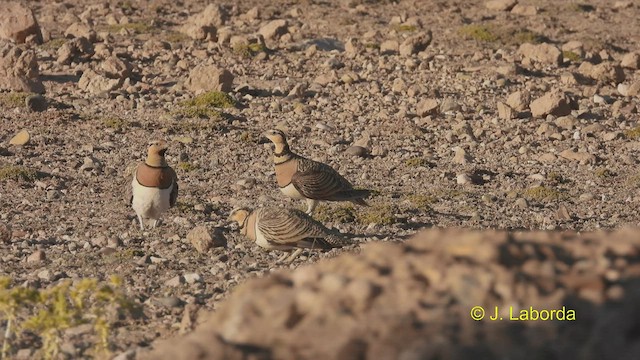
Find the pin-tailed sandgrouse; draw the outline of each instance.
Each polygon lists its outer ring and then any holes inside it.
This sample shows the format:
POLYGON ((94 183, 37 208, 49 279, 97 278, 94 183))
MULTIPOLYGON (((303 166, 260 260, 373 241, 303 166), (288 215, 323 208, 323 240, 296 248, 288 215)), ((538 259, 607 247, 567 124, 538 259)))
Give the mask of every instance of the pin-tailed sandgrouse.
POLYGON ((273 159, 274 159, 277 184, 284 195, 296 199, 304 199, 307 203, 307 214, 312 215, 319 201, 349 201, 362 206, 368 206, 364 199, 370 195, 371 191, 363 189, 354 189, 351 183, 330 166, 301 156, 294 153, 290 150, 285 134, 279 130, 269 130, 263 135, 275 145, 273 159))
POLYGON ((178 192, 178 186, 176 172, 166 163, 165 154, 168 148, 168 144, 162 140, 149 142, 148 153, 146 160, 138 165, 133 175, 132 186, 131 206, 135 210, 140 224, 140 228, 144 231, 144 219, 153 219, 152 227, 156 227, 163 212, 174 206, 176 203, 178 192))
MULTIPOLYGON (((261 247, 271 250, 281 250, 286 251, 295 250, 289 257, 286 262, 291 262, 301 253, 303 248, 314 249, 327 249, 344 246, 348 243, 339 232, 330 230, 300 210, 275 207, 267 207, 254 210, 246 208, 235 209, 230 215, 228 219, 237 222, 240 226, 240 232, 261 247)), ((277 262, 284 260, 289 254, 285 253, 277 262)))

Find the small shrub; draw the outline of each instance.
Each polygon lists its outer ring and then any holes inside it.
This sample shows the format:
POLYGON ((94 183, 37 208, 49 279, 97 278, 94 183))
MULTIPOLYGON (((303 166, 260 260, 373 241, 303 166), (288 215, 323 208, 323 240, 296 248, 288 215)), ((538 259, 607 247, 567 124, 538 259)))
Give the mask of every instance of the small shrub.
POLYGON ((562 54, 564 59, 566 59, 572 62, 581 62, 582 60, 581 56, 574 52, 570 51, 563 51, 562 54))
POLYGON ((436 197, 429 195, 412 194, 405 197, 416 209, 425 211, 430 209, 430 205, 438 201, 436 197))
POLYGON ((417 30, 417 27, 413 25, 399 24, 393 27, 394 30, 398 32, 413 32, 417 30))
POLYGON ((398 210, 397 207, 389 204, 382 205, 376 205, 366 208, 358 212, 356 216, 358 223, 365 225, 369 224, 374 223, 381 225, 390 225, 396 222, 395 214, 398 210))
POLYGON ((46 50, 56 50, 56 51, 66 43, 66 39, 64 38, 54 38, 56 39, 52 39, 47 42, 42 44, 41 47, 46 50))
POLYGON ((179 169, 185 172, 190 172, 195 170, 199 168, 197 165, 187 162, 179 162, 177 166, 178 166, 179 169))
POLYGON ((430 164, 428 160, 423 158, 412 158, 404 161, 404 164, 411 167, 426 167, 430 164))
POLYGON ((529 188, 524 191, 523 194, 524 197, 529 200, 539 201, 546 200, 556 200, 564 198, 563 194, 559 191, 555 189, 543 186, 538 186, 529 188))
POLYGON ((230 108, 235 107, 235 102, 233 98, 226 93, 219 91, 210 91, 197 96, 194 98, 183 103, 182 105, 188 107, 195 107, 202 108, 200 107, 211 108, 230 108))
POLYGON ((118 117, 106 117, 102 119, 102 122, 106 127, 118 130, 123 130, 129 127, 129 123, 125 120, 118 117))
POLYGON ((22 166, 6 166, 4 167, 0 167, 0 181, 9 180, 33 182, 39 178, 40 174, 35 170, 22 166))
POLYGON ((5 93, 0 93, 0 106, 5 107, 13 108, 20 107, 26 107, 25 102, 26 98, 33 94, 26 92, 12 92, 5 93))
POLYGON ((261 52, 265 52, 267 49, 263 44, 259 43, 250 43, 252 44, 244 43, 236 43, 233 47, 233 52, 246 58, 250 58, 256 55, 261 52))
POLYGON ((492 32, 488 26, 475 24, 470 24, 462 27, 458 30, 460 34, 464 36, 465 38, 469 38, 481 42, 494 42, 498 40, 498 37, 492 32))
POLYGON ((331 222, 334 223, 348 223, 356 221, 355 209, 353 205, 349 204, 337 206, 332 206, 321 204, 316 207, 313 217, 317 220, 323 223, 331 222))
POLYGON ((626 137, 630 139, 635 139, 640 138, 640 126, 624 131, 625 138, 626 137))
MULTIPOLYGON (((31 331, 42 339, 42 346, 39 358, 53 359, 58 357, 63 340, 63 334, 64 330, 83 324, 92 324, 97 338, 92 350, 94 356, 109 357, 109 340, 112 324, 122 315, 134 315, 138 311, 137 307, 124 293, 122 289, 122 279, 114 276, 106 283, 101 283, 94 279, 84 279, 73 284, 70 280, 64 281, 50 288, 41 290, 19 287, 10 287, 11 281, 7 278, 0 278, 0 313, 7 322, 8 333, 20 334, 25 330, 31 331)), ((2 350, 2 359, 6 358, 10 351, 9 336, 4 339, 2 350)))
POLYGON ((595 175, 600 178, 608 178, 616 176, 616 174, 610 170, 606 168, 599 168, 595 170, 595 175))

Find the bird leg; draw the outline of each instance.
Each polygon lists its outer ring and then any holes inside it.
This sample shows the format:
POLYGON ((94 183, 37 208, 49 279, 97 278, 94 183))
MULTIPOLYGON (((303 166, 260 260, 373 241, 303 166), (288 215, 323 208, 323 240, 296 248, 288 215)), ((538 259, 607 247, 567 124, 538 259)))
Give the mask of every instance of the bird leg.
POLYGON ((314 199, 306 199, 307 205, 307 209, 306 213, 311 217, 315 209, 318 204, 318 201, 314 199))
POLYGON ((302 253, 303 249, 299 248, 300 249, 296 249, 285 261, 284 259, 284 263, 288 264, 292 263, 295 258, 296 258, 302 253))
POLYGON ((152 227, 152 228, 156 228, 160 222, 160 219, 154 219, 154 221, 152 227))
POLYGON ((289 253, 288 252, 284 252, 282 256, 281 256, 276 260, 276 264, 279 264, 283 262, 283 260, 289 256, 289 253))
POLYGON ((140 230, 144 231, 144 224, 143 219, 141 215, 138 215, 139 224, 140 226, 140 230))

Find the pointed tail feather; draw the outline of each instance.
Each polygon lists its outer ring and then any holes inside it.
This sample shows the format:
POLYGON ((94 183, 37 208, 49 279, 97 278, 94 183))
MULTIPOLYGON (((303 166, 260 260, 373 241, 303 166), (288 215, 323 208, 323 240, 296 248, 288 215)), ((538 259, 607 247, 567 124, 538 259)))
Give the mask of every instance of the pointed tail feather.
POLYGON ((369 207, 370 206, 365 200, 361 198, 359 198, 351 200, 351 202, 358 205, 363 206, 369 207))

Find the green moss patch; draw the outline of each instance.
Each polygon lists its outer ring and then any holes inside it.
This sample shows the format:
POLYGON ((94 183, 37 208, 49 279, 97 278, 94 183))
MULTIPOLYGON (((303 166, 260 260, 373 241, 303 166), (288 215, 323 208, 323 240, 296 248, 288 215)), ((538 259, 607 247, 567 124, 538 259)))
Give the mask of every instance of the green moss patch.
POLYGON ((523 191, 523 195, 527 200, 540 201, 557 200, 566 198, 565 194, 553 188, 542 186, 537 186, 535 187, 529 188, 523 191))
POLYGON ((498 36, 488 27, 490 26, 474 24, 470 24, 462 27, 458 30, 459 34, 466 38, 475 40, 481 42, 494 42, 498 40, 498 36))
POLYGON ((324 204, 321 204, 316 207, 313 217, 317 220, 323 223, 348 223, 356 221, 356 211, 353 205, 349 204, 343 204, 336 206, 332 206, 324 204))
POLYGON ((256 55, 261 52, 266 52, 267 50, 266 45, 259 43, 238 43, 233 46, 233 52, 243 57, 248 58, 254 57, 256 55))
POLYGON ((9 92, 7 93, 0 93, 0 107, 16 108, 17 107, 25 107, 25 101, 28 96, 32 95, 32 93, 24 92, 9 92))
POLYGON ((16 181, 20 181, 33 182, 41 177, 39 172, 35 170, 22 166, 4 166, 0 168, 0 181, 12 180, 16 181))
POLYGON ((571 51, 563 51, 562 54, 564 59, 566 59, 572 62, 576 62, 577 63, 582 61, 582 57, 576 53, 571 51))

